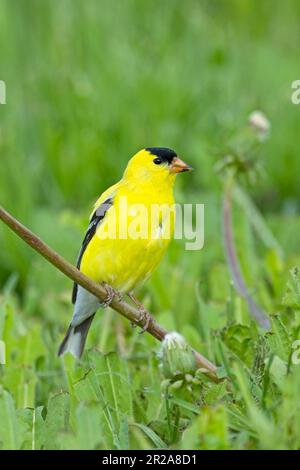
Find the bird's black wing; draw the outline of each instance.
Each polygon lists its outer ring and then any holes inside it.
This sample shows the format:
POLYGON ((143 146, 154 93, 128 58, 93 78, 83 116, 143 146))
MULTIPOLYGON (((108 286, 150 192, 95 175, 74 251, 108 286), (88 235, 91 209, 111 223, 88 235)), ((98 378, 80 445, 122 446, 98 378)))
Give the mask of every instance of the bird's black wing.
MULTIPOLYGON (((93 237, 95 233, 98 226, 104 218, 108 210, 113 204, 112 198, 109 198, 103 202, 94 212, 90 220, 87 232, 84 239, 78 256, 76 265, 79 270, 80 268, 82 257, 89 243, 93 237)), ((78 285, 75 282, 73 286, 72 299, 72 303, 75 304, 77 296, 78 285)))

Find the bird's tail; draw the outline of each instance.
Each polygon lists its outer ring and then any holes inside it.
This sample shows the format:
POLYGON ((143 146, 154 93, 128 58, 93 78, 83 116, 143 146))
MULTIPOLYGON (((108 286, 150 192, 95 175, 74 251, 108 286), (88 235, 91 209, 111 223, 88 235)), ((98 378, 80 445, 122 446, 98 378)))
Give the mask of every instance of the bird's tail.
POLYGON ((75 326, 70 325, 66 334, 59 348, 58 353, 58 357, 67 352, 70 352, 75 358, 80 358, 83 352, 86 340, 87 335, 91 324, 95 314, 93 314, 85 320, 79 325, 75 326))

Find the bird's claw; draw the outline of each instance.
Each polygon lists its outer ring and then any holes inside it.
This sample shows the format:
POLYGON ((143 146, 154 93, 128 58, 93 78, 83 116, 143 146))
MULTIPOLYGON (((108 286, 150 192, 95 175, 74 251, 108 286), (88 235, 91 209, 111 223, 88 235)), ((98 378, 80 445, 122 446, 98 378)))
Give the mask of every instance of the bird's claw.
MULTIPOLYGON (((127 294, 129 297, 138 308, 139 314, 139 318, 137 319, 138 323, 142 323, 143 325, 142 329, 139 334, 143 334, 148 328, 152 320, 152 316, 150 314, 139 300, 134 296, 133 292, 131 292, 127 294)), ((134 329, 137 325, 136 324, 132 322, 131 324, 134 329)))
POLYGON ((117 298, 120 302, 122 299, 121 293, 114 289, 110 285, 106 283, 102 283, 102 284, 106 291, 107 295, 106 299, 102 302, 102 304, 104 308, 109 307, 114 298, 117 298))
POLYGON ((142 323, 142 325, 145 321, 145 324, 139 334, 143 334, 147 329, 149 325, 151 320, 151 316, 150 314, 146 309, 138 308, 139 312, 139 316, 136 323, 132 321, 131 324, 131 326, 134 330, 138 325, 138 323, 142 323))
POLYGON ((139 307, 139 314, 138 322, 143 324, 143 326, 139 334, 143 334, 148 328, 152 319, 152 318, 149 312, 143 307, 139 307))

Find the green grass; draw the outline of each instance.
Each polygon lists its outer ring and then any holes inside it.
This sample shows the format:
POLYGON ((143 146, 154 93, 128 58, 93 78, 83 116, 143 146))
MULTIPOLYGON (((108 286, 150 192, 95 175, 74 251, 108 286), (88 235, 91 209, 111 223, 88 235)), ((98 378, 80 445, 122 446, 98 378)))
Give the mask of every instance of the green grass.
POLYGON ((229 390, 224 384, 212 385, 200 373, 167 383, 157 357, 160 345, 146 334, 141 336, 113 311, 98 312, 88 339, 88 351, 79 365, 67 356, 62 362, 55 354, 71 315, 71 283, 6 229, 0 225, 0 336, 7 346, 7 364, 0 369, 0 449, 111 448, 300 449, 300 412, 299 407, 300 367, 291 363, 293 341, 300 338, 299 276, 289 271, 300 264, 299 172, 298 137, 300 129, 299 108, 290 102, 292 80, 299 79, 299 2, 290 0, 282 7, 281 2, 241 0, 153 2, 149 0, 108 1, 0 0, 0 79, 6 81, 7 105, 0 105, 0 202, 70 261, 74 262, 86 227, 90 207, 100 193, 120 177, 129 157, 141 147, 159 145, 175 148, 197 171, 179 178, 176 198, 181 202, 205 203, 205 247, 199 252, 185 252, 183 242, 174 241, 162 265, 138 295, 167 329, 180 331, 189 343, 217 364, 232 383, 229 390), (248 191, 263 217, 261 221, 238 196, 234 210, 235 242, 244 275, 253 296, 272 319, 270 332, 260 332, 251 319, 247 304, 233 289, 222 243, 221 208, 223 181, 215 170, 215 164, 234 147, 241 152, 236 136, 242 136, 250 111, 262 108, 272 124, 270 136, 258 154, 265 173, 248 191), (264 235, 271 228, 280 250, 264 235), (253 229, 258 223, 260 236, 253 229))

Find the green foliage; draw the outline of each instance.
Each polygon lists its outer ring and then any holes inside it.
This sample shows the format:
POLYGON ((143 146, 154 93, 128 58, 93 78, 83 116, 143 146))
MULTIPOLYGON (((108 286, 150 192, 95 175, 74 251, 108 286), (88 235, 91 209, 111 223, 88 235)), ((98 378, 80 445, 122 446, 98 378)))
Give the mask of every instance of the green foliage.
POLYGON ((291 277, 291 280, 292 281, 288 282, 286 291, 282 301, 283 305, 290 307, 294 309, 300 310, 300 281, 298 269, 296 267, 290 270, 291 277))
MULTIPOLYGON (((158 347, 151 338, 138 336, 126 325, 127 330, 122 329, 123 352, 102 353, 94 349, 85 353, 83 360, 79 363, 67 354, 61 362, 48 352, 51 338, 39 329, 41 321, 33 317, 24 325, 13 294, 6 294, 2 302, 4 321, 2 327, 8 347, 7 365, 1 366, 1 423, 0 440, 2 449, 126 449, 139 448, 226 449, 230 448, 251 449, 255 448, 268 449, 298 448, 300 444, 298 390, 300 377, 299 366, 291 364, 292 340, 299 328, 299 317, 285 314, 290 307, 283 307, 280 314, 271 316, 272 328, 268 333, 261 333, 255 328, 229 321, 225 328, 211 328, 205 332, 192 327, 195 345, 205 353, 212 350, 218 363, 223 364, 223 372, 219 375, 227 378, 218 384, 210 383, 199 369, 181 376, 177 373, 166 380, 157 355, 158 347), (27 353, 26 344, 32 345, 31 354, 27 353)), ((122 320, 114 317, 108 326, 111 336, 122 320)), ((219 327, 224 323, 220 314, 219 327)), ((106 319, 100 314, 99 323, 106 319)), ((117 338, 115 348, 120 346, 117 338)))
POLYGON ((221 406, 207 408, 204 407, 201 414, 195 419, 193 424, 184 432, 181 444, 181 449, 225 450, 229 448, 228 423, 225 407, 221 406))
POLYGON ((159 7, 149 0, 100 0, 54 0, 0 1, 0 39, 1 77, 7 84, 7 104, 0 107, 0 202, 73 263, 88 220, 89 208, 100 193, 120 177, 130 155, 145 145, 166 145, 177 150, 197 171, 179 179, 176 191, 178 202, 205 203, 205 246, 201 252, 185 252, 183 242, 175 240, 159 269, 137 295, 166 328, 181 333, 189 344, 218 365, 219 384, 210 383, 202 372, 191 367, 181 373, 167 374, 161 364, 159 344, 147 334, 141 335, 110 309, 98 312, 88 338, 87 351, 79 363, 69 356, 57 359, 57 348, 71 316, 71 282, 47 264, 4 227, 0 225, 0 340, 6 344, 6 364, 0 365, 0 449, 300 449, 300 366, 293 363, 294 341, 300 339, 300 256, 299 179, 300 167, 298 151, 299 109, 290 103, 291 81, 298 78, 299 64, 296 48, 299 26, 299 2, 257 2, 254 10, 252 0, 187 0, 161 1, 159 7), (233 288, 223 251, 220 224, 222 183, 214 168, 226 154, 225 165, 237 166, 253 185, 245 192, 242 178, 234 190, 234 236, 240 264, 251 294, 271 319, 271 329, 263 333, 252 320, 247 303, 233 288), (249 148, 248 114, 258 107, 264 111, 271 123, 271 134, 259 155, 249 148))

